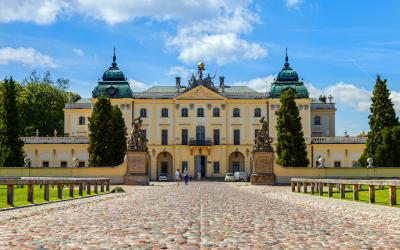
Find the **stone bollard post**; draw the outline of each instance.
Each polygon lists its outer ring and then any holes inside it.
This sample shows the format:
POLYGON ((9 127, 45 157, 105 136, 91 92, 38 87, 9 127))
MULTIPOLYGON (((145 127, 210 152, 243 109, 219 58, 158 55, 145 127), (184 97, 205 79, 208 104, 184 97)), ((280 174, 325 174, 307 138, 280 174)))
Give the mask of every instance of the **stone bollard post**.
POLYGON ((74 198, 74 184, 69 184, 69 197, 74 198))
POLYGON ((62 200, 63 194, 63 184, 57 184, 58 198, 58 199, 62 200))
POLYGON ((292 181, 291 180, 291 184, 292 192, 295 192, 296 184, 296 182, 292 181))
POLYGON ((107 180, 106 185, 106 191, 109 192, 110 190, 110 182, 111 181, 107 180))
POLYGON ((346 185, 344 184, 340 184, 340 199, 345 199, 345 189, 346 185))
POLYGON ((390 206, 392 206, 396 205, 396 186, 389 186, 389 200, 390 206))
POLYGON ((104 192, 104 182, 102 181, 100 185, 100 189, 103 194, 104 192))
POLYGON ((49 201, 49 185, 48 184, 44 184, 44 199, 45 201, 49 201))
POLYGON ((79 183, 79 196, 83 196, 83 183, 79 183))
POLYGON ((307 191, 308 183, 307 182, 303 182, 303 191, 306 195, 307 191))
POLYGON ((90 183, 86 183, 86 187, 87 195, 90 195, 91 193, 91 184, 90 183))
POLYGON ((359 200, 359 185, 355 184, 353 186, 353 200, 359 200))
POLYGON ((330 183, 328 185, 328 197, 332 197, 333 195, 333 185, 334 184, 330 183))
POLYGON ((94 184, 94 193, 97 194, 98 194, 98 184, 96 181, 94 184))
POLYGON ((14 185, 10 184, 11 185, 7 185, 7 204, 11 206, 14 206, 14 185))
POLYGON ((313 182, 310 184, 311 188, 311 194, 314 194, 315 192, 315 184, 313 182))
POLYGON ((375 203, 375 186, 373 185, 369 185, 369 202, 371 203, 375 203))
POLYGON ((297 192, 301 192, 301 182, 298 181, 297 184, 297 192))
POLYGON ((34 203, 34 185, 32 184, 28 184, 28 196, 27 201, 31 203, 34 203))
POLYGON ((319 195, 322 196, 323 196, 323 188, 324 184, 323 183, 319 183, 319 188, 318 186, 319 190, 319 195))

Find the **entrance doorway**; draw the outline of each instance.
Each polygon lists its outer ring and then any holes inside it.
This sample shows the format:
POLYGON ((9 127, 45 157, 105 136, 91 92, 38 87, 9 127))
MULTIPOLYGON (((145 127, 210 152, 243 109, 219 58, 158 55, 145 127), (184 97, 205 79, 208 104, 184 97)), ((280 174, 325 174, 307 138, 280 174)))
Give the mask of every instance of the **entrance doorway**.
POLYGON ((207 158, 206 156, 198 155, 200 156, 195 156, 195 171, 194 176, 197 177, 200 173, 201 177, 205 177, 206 176, 207 162, 207 158))
POLYGON ((168 174, 168 162, 161 162, 161 173, 168 174))

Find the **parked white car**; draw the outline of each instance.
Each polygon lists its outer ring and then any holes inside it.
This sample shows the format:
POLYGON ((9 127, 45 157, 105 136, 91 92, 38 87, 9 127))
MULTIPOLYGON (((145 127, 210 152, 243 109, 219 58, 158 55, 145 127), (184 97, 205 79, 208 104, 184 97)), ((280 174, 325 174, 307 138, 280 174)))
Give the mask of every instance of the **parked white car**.
POLYGON ((159 178, 158 180, 161 181, 168 181, 168 178, 166 173, 160 173, 159 178))
POLYGON ((236 181, 247 181, 249 176, 248 173, 244 172, 235 172, 234 175, 236 181))

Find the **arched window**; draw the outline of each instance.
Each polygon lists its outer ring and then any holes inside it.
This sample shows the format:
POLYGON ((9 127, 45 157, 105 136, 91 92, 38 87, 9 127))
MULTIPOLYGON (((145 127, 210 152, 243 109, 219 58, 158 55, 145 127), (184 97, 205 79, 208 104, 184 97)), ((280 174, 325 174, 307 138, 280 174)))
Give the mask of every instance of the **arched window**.
POLYGON ((315 116, 314 119, 314 125, 321 125, 321 123, 320 116, 315 116))
POLYGON ((197 111, 197 117, 204 117, 204 108, 198 108, 197 111))
POLYGON ((254 113, 254 117, 261 117, 261 109, 259 108, 255 108, 254 113))
POLYGON ((161 113, 161 117, 165 118, 168 117, 168 109, 167 108, 163 108, 161 113))
POLYGON ((140 111, 140 117, 142 118, 146 118, 147 116, 147 110, 145 108, 141 108, 140 111))
POLYGON ((233 111, 233 117, 240 117, 240 109, 238 108, 234 108, 233 111))
POLYGON ((220 109, 218 108, 213 108, 213 117, 220 117, 220 109))
POLYGON ((188 108, 182 108, 181 111, 181 117, 188 117, 188 108))

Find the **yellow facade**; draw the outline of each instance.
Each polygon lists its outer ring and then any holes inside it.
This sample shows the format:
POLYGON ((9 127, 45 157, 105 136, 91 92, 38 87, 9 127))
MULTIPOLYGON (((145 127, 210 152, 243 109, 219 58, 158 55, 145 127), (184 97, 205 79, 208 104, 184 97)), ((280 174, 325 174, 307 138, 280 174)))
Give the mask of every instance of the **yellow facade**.
MULTIPOLYGON (((166 173, 172 180, 175 170, 185 168, 195 176, 199 174, 204 177, 222 177, 228 172, 242 171, 252 172, 251 153, 260 118, 264 116, 270 125, 270 135, 276 143, 276 125, 277 121, 275 113, 281 106, 279 98, 270 98, 267 93, 260 93, 246 86, 227 86, 224 82, 224 77, 220 77, 219 87, 215 86, 210 76, 203 78, 202 73, 203 68, 199 70, 197 79, 193 76, 188 86, 180 86, 180 78, 176 78, 176 86, 155 86, 143 92, 132 92, 132 98, 109 96, 113 105, 117 105, 121 109, 127 129, 131 131, 133 119, 139 117, 143 120, 143 136, 147 138, 150 157, 150 174, 152 180, 156 180, 161 173, 166 173)), ((318 157, 325 157, 327 167, 352 167, 361 154, 364 147, 364 141, 348 137, 335 137, 335 104, 322 99, 306 98, 295 99, 300 115, 311 167, 315 167, 318 157)), ((82 166, 88 166, 88 122, 97 98, 90 98, 67 104, 64 110, 65 117, 64 131, 66 138, 25 138, 25 151, 32 161, 32 167, 70 167, 77 163, 82 166)), ((114 81, 112 77, 117 76, 119 80, 124 79, 123 73, 115 65, 102 76, 104 81, 100 81, 96 91, 108 91, 107 86, 112 89, 111 94, 118 93, 119 84, 123 84, 126 92, 126 81, 114 81)), ((277 78, 293 77, 293 72, 286 59, 286 65, 277 78)), ((295 73, 296 84, 302 86, 295 73)))

